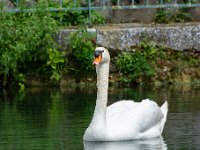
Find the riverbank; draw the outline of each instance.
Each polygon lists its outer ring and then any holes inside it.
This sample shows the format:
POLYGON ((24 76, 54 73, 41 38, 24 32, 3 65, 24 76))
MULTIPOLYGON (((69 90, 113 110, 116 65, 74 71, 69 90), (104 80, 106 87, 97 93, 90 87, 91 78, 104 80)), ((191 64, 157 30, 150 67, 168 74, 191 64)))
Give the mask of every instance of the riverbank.
MULTIPOLYGON (((142 84, 146 82, 154 84, 162 84, 185 83, 200 83, 200 36, 200 26, 198 22, 193 22, 189 23, 181 23, 159 24, 143 24, 135 23, 113 24, 97 25, 87 31, 97 34, 94 40, 97 45, 102 46, 108 48, 111 54, 111 67, 110 84, 116 86, 136 84, 142 84), (124 62, 123 66, 117 65, 116 63, 118 56, 128 51, 131 56, 132 53, 138 52, 136 57, 134 55, 130 59, 134 60, 138 56, 140 60, 145 59, 145 61, 138 65, 137 62, 133 62, 132 65, 133 69, 136 65, 137 70, 132 70, 130 69, 123 72, 121 71, 127 66, 124 62), (137 78, 134 78, 134 81, 127 81, 126 77, 127 79, 136 72, 133 71, 137 71, 141 68, 140 72, 148 72, 146 73, 138 73, 142 75, 137 78), (129 70, 129 74, 125 73, 129 70), (143 46, 140 46, 142 42, 143 46), (149 66, 152 69, 148 69, 149 66), (139 54, 141 51, 142 55, 139 54), (150 52, 143 52, 148 51, 150 52)), ((82 85, 89 84, 95 85, 95 76, 84 79, 80 79, 80 83, 75 82, 75 80, 67 77, 61 80, 60 85, 64 86, 73 85, 82 85)), ((63 49, 67 49, 68 45, 68 41, 65 40, 71 33, 76 31, 76 29, 70 29, 61 29, 57 40, 63 49)), ((123 57, 123 59, 129 59, 124 57, 123 57)), ((132 62, 125 62, 130 63, 132 62)))
MULTIPOLYGON (((87 29, 73 28, 65 28, 59 29, 58 35, 49 41, 50 33, 45 29, 40 35, 38 31, 38 39, 33 37, 28 40, 32 42, 31 46, 27 40, 27 38, 23 39, 26 43, 18 41, 18 44, 25 44, 23 50, 19 46, 11 46, 14 50, 10 52, 8 46, 3 44, 5 53, 2 56, 2 74, 0 74, 0 84, 3 86, 8 86, 13 83, 20 85, 23 89, 23 85, 27 86, 57 86, 66 87, 87 86, 96 87, 96 82, 95 67, 91 65, 92 63, 92 55, 96 46, 103 46, 107 48, 111 54, 110 73, 110 85, 119 87, 124 86, 131 86, 137 84, 143 84, 145 83, 157 85, 183 83, 191 83, 200 84, 200 42, 200 27, 199 23, 174 23, 172 24, 110 24, 94 26, 94 28, 87 29), (39 40, 41 43, 36 47, 35 45, 39 40), (41 35, 46 35, 45 40, 41 35), (19 52, 19 54, 15 56, 15 52, 19 52), (60 46, 55 47, 56 43, 60 46)), ((10 43, 12 45, 12 39, 17 38, 10 33, 7 39, 10 43)), ((19 31, 24 31, 23 35, 27 33, 23 30, 19 31)), ((20 25, 18 29, 22 29, 20 25)))
MULTIPOLYGON (((142 74, 133 80, 127 80, 130 78, 129 75, 121 71, 123 69, 117 68, 116 59, 118 59, 118 54, 117 57, 115 52, 111 51, 111 57, 112 55, 110 66, 109 85, 112 87, 129 87, 136 85, 149 84, 159 86, 159 85, 176 84, 200 84, 200 53, 195 51, 188 51, 180 52, 167 49, 164 49, 161 55, 160 53, 154 57, 152 56, 151 60, 147 62, 153 64, 149 67, 152 67, 150 71, 154 71, 151 75, 142 74)), ((78 87, 96 87, 96 80, 95 69, 94 74, 83 77, 80 76, 79 81, 77 81, 76 77, 65 74, 63 74, 60 81, 55 85, 62 87, 67 87, 71 88, 78 87)), ((48 78, 44 77, 40 78, 40 77, 34 78, 36 77, 31 77, 26 80, 26 86, 52 86, 52 82, 48 78)), ((141 72, 145 71, 149 71, 147 70, 141 70, 141 72)), ((134 72, 132 72, 131 75, 134 75, 134 72)), ((134 53, 133 51, 129 53, 134 53)), ((141 65, 137 67, 142 67, 141 65)), ((139 64, 134 64, 137 65, 139 64)))

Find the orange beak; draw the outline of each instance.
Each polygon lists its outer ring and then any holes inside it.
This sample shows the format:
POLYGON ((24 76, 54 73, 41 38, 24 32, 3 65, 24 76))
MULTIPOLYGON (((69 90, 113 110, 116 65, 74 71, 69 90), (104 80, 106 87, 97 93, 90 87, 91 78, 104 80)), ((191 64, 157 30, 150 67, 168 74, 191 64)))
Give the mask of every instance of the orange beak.
POLYGON ((93 64, 97 65, 101 62, 102 58, 102 56, 100 54, 99 56, 94 58, 93 64))

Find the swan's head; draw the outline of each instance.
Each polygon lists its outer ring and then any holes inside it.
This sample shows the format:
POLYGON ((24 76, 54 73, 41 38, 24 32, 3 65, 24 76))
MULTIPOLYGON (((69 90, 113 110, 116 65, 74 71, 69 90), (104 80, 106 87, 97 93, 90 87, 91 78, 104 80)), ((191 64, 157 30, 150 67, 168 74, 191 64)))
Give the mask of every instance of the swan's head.
POLYGON ((97 47, 95 50, 94 55, 94 59, 93 64, 98 65, 98 64, 107 63, 110 61, 110 56, 108 50, 103 47, 97 47))

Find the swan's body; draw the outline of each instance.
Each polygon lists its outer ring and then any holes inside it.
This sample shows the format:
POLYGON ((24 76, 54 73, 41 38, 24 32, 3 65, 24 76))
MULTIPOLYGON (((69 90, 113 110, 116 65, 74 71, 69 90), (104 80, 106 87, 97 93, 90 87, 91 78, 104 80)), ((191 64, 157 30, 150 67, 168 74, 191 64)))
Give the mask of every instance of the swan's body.
POLYGON ((97 62, 93 62, 96 64, 97 80, 97 89, 98 87, 96 105, 92 121, 88 128, 87 128, 83 137, 84 141, 112 141, 125 140, 142 139, 160 137, 164 127, 166 121, 168 109, 168 103, 166 102, 160 107, 154 102, 148 99, 144 100, 141 102, 135 102, 131 100, 125 100, 117 102, 107 107, 108 78, 109 72, 109 65, 110 57, 108 51, 102 47, 98 47, 95 51, 95 57, 97 60, 97 62))

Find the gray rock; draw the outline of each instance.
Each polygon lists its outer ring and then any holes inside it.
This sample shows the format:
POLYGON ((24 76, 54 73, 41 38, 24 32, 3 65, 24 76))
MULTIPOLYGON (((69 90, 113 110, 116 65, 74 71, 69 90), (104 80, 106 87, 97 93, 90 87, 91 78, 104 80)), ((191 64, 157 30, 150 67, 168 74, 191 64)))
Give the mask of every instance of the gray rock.
MULTIPOLYGON (((158 45, 169 48, 175 50, 182 51, 186 50, 191 49, 198 51, 200 51, 200 24, 198 23, 192 23, 190 24, 178 24, 160 25, 128 24, 104 26, 100 27, 99 26, 94 29, 90 29, 90 31, 96 32, 97 36, 96 39, 96 43, 107 48, 118 50, 124 50, 129 49, 132 47, 138 46, 144 39, 149 39, 153 41, 158 45)), ((65 30, 61 30, 59 37, 59 42, 62 46, 66 47, 67 43, 66 39, 65 41, 67 35, 69 35, 69 32, 73 32, 76 30, 72 29, 63 29, 65 30)))

